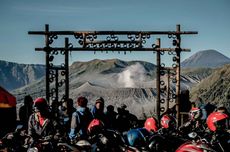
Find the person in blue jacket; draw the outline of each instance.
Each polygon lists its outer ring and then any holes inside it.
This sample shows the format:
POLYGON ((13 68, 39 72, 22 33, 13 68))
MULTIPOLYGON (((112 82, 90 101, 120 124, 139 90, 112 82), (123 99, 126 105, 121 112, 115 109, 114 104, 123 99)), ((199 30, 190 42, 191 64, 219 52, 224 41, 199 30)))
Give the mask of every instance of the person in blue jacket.
POLYGON ((93 118, 91 113, 88 107, 87 106, 88 101, 86 97, 81 96, 77 99, 76 104, 76 111, 72 113, 71 126, 69 136, 70 141, 72 142, 76 140, 77 139, 87 139, 88 137, 87 133, 87 129, 89 124, 93 118))

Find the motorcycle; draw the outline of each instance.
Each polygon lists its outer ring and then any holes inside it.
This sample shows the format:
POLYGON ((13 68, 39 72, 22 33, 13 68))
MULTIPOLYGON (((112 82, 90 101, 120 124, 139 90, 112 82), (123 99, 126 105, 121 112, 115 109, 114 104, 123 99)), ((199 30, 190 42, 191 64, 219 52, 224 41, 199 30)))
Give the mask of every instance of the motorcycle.
POLYGON ((27 146, 27 152, 41 152, 46 151, 55 152, 56 150, 57 141, 55 141, 53 136, 51 135, 41 138, 37 139, 28 138, 29 142, 30 143, 25 146, 26 148, 27 146))
POLYGON ((101 132, 90 137, 89 140, 92 145, 92 151, 107 151, 116 152, 125 151, 126 147, 125 142, 122 136, 119 132, 114 130, 106 129, 101 132))
POLYGON ((23 147, 24 142, 27 136, 26 135, 25 130, 23 130, 23 126, 22 125, 18 125, 15 130, 14 132, 11 132, 5 135, 0 141, 0 148, 2 151, 6 150, 4 151, 11 152, 21 152, 26 151, 25 147, 23 147))
POLYGON ((69 144, 66 142, 59 142, 57 145, 57 151, 70 152, 91 152, 91 144, 86 140, 81 140, 77 141, 77 142, 73 144, 69 144))
POLYGON ((201 138, 196 132, 192 132, 187 135, 191 138, 191 140, 184 143, 178 148, 177 148, 176 152, 183 152, 185 151, 190 152, 188 151, 195 152, 217 152, 213 149, 212 149, 210 144, 207 139, 203 138, 201 138))

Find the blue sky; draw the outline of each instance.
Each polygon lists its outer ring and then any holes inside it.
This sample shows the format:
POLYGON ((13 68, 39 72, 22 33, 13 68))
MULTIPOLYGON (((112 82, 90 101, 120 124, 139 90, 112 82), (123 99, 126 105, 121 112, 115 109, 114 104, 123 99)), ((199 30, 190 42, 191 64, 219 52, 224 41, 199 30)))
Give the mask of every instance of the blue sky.
MULTIPOLYGON (((45 64, 44 56, 44 52, 35 52, 34 47, 44 47, 44 36, 28 35, 28 31, 43 31, 45 24, 50 24, 50 30, 72 30, 76 31, 89 30, 134 30, 143 31, 147 30, 156 31, 172 31, 176 29, 176 24, 181 24, 181 31, 198 31, 199 35, 182 36, 182 46, 186 48, 191 48, 191 52, 187 53, 182 53, 182 60, 201 50, 214 49, 229 57, 230 45, 230 8, 230 0, 112 0, 41 0, 37 1, 29 0, 1 0, 0 5, 0 17, 1 21, 0 28, 0 60, 22 63, 38 64, 45 64)), ((96 53, 96 55, 92 52, 72 52, 70 59, 70 64, 74 61, 85 61, 97 58, 101 59, 114 58, 118 58, 124 60, 142 60, 155 63, 155 54, 148 52, 134 52, 125 54, 111 53, 96 53)), ((163 42, 164 48, 168 45, 163 42)), ((164 62, 169 62, 167 57, 164 62)))

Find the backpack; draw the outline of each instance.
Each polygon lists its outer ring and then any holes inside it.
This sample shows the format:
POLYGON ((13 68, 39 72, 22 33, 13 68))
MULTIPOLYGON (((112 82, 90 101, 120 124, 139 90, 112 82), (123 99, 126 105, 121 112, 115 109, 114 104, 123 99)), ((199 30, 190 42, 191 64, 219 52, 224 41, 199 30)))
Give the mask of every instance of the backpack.
POLYGON ((93 117, 90 111, 87 110, 86 112, 82 114, 78 111, 76 111, 76 115, 75 115, 77 119, 77 125, 76 132, 79 132, 80 137, 84 138, 85 137, 87 136, 87 129, 89 124, 93 118, 93 117))

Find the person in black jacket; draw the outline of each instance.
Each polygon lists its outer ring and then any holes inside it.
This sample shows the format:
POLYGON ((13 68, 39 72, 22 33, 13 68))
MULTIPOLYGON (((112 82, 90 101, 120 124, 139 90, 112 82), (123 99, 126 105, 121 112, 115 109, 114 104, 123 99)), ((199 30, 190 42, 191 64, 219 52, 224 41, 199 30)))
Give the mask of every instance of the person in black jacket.
POLYGON ((99 119, 101 122, 102 120, 102 122, 107 129, 107 121, 106 116, 104 112, 104 107, 105 103, 103 98, 101 97, 97 99, 96 98, 95 104, 91 110, 91 112, 93 116, 93 118, 99 119))
POLYGON ((23 128, 27 130, 28 126, 28 121, 30 116, 33 112, 33 100, 31 96, 29 95, 28 95, 24 97, 24 104, 21 108, 20 106, 19 113, 20 124, 24 125, 23 126, 23 128))
POLYGON ((114 106, 112 105, 108 105, 106 109, 107 109, 107 110, 105 114, 106 118, 107 126, 108 129, 115 129, 116 127, 116 122, 117 112, 114 111, 114 106))

